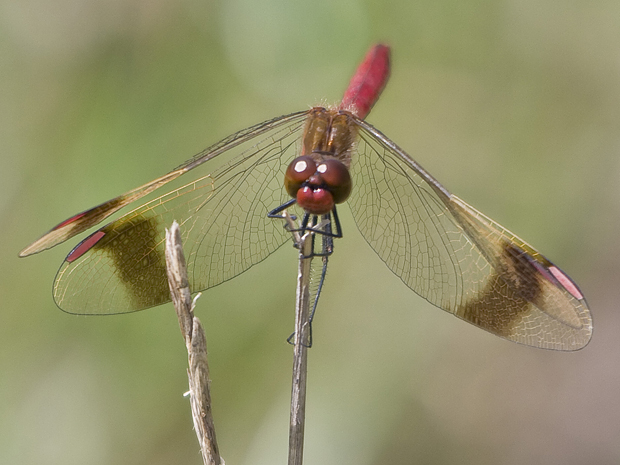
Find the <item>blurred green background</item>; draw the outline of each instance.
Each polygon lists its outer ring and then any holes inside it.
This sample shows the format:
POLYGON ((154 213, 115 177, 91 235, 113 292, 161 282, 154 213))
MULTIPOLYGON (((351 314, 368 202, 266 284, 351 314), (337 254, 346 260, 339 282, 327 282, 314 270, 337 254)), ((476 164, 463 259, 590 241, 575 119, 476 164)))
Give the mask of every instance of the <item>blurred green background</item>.
MULTIPOLYGON (((532 349, 500 340, 428 305, 392 275, 359 235, 346 208, 342 209, 346 237, 339 241, 314 327, 314 346, 310 352, 306 452, 307 464, 620 464, 620 314, 618 310, 620 259, 620 3, 600 0, 420 1, 161 0, 5 0, 0 3, 0 297, 0 464, 201 464, 186 397, 186 353, 171 304, 136 314, 101 318, 69 316, 56 308, 50 292, 56 269, 75 241, 26 260, 16 258, 19 250, 61 220, 163 174, 203 148, 246 126, 316 104, 337 102, 351 74, 372 42, 384 41, 393 47, 392 79, 369 119, 451 190, 541 250, 580 283, 594 314, 594 337, 587 349, 571 354, 532 349)), ((285 338, 292 332, 296 254, 288 245, 245 274, 204 294, 196 312, 207 328, 216 426, 222 454, 228 464, 285 464, 292 351, 285 338)))

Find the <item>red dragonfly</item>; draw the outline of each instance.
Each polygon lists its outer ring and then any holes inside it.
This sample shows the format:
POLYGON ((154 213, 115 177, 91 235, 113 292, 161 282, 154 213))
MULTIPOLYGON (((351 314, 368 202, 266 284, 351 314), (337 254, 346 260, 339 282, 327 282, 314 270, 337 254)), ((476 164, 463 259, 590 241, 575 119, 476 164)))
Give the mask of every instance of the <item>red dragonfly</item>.
POLYGON ((55 246, 96 225, 131 202, 139 206, 89 235, 68 254, 56 277, 53 288, 55 303, 66 312, 80 314, 107 314, 133 312, 170 301, 164 258, 164 228, 176 220, 180 222, 192 290, 205 290, 233 278, 266 258, 291 237, 290 231, 272 218, 289 208, 302 222, 301 228, 330 239, 342 236, 335 205, 348 201, 359 231, 390 270, 415 292, 438 307, 500 337, 531 346, 560 350, 578 350, 590 342, 592 319, 582 292, 564 272, 531 246, 448 191, 390 139, 364 120, 386 83, 389 73, 389 47, 379 44, 369 51, 338 108, 318 107, 269 120, 232 135, 205 150, 162 177, 63 221, 19 254, 24 257, 55 246), (324 217, 321 227, 311 218, 324 217))

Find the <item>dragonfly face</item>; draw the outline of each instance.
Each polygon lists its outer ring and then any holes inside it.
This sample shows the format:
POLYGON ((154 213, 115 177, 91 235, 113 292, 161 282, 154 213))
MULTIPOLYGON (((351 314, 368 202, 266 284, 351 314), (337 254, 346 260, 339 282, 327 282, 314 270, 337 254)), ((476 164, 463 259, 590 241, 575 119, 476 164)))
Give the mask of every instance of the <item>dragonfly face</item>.
POLYGON ((296 216, 307 214, 324 215, 346 200, 361 234, 390 270, 410 288, 432 304, 500 337, 532 346, 561 350, 575 350, 585 346, 591 337, 592 320, 581 290, 565 273, 527 243, 452 194, 386 136, 362 119, 371 104, 347 104, 344 109, 326 109, 321 107, 276 118, 241 131, 212 146, 164 176, 62 222, 20 253, 23 257, 52 247, 99 223, 128 204, 138 204, 135 209, 102 227, 75 247, 60 268, 54 284, 54 299, 60 308, 74 314, 109 314, 140 310, 169 301, 164 258, 164 228, 176 220, 181 226, 192 291, 205 290, 236 276, 266 258, 291 237, 279 221, 266 216, 272 208, 285 204, 289 195, 298 201, 296 216), (364 107, 357 115, 346 109, 364 107))

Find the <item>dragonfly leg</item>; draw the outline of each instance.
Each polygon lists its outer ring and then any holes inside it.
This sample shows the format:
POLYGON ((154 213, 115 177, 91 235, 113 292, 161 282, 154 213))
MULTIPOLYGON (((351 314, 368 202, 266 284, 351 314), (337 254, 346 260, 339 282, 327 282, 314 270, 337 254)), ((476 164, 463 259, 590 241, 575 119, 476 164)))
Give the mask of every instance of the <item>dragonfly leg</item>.
MULTIPOLYGON (((280 213, 282 212, 288 208, 296 203, 296 199, 294 198, 293 198, 283 204, 268 212, 267 217, 272 218, 286 219, 286 217, 282 214, 280 213)), ((291 218, 294 220, 297 218, 293 217, 291 218)))
POLYGON ((343 237, 340 222, 335 205, 332 212, 325 215, 323 215, 323 220, 320 224, 321 226, 317 227, 318 221, 316 221, 317 216, 314 215, 315 220, 312 226, 308 226, 310 215, 309 213, 305 213, 299 229, 291 229, 290 232, 299 232, 304 233, 310 231, 320 235, 335 238, 339 238, 343 237), (332 215, 333 217, 333 222, 336 232, 332 232, 332 215))
MULTIPOLYGON (((323 220, 328 224, 324 227, 316 228, 317 221, 314 222, 314 225, 309 227, 308 224, 310 218, 310 214, 306 212, 303 217, 300 227, 301 228, 293 229, 286 223, 285 228, 290 232, 301 232, 302 234, 308 231, 311 231, 324 236, 328 236, 341 239, 342 235, 341 227, 336 207, 334 205, 331 214, 323 215, 323 220), (331 224, 332 222, 331 216, 332 214, 336 232, 332 232, 331 224)), ((282 212, 297 202, 294 198, 268 212, 267 216, 270 218, 283 219, 287 219, 282 212)), ((291 219, 296 220, 296 216, 291 216, 291 219)))
MULTIPOLYGON (((312 253, 308 256, 304 256, 303 258, 321 257, 330 256, 333 252, 333 237, 342 237, 342 235, 337 235, 332 233, 332 221, 329 213, 322 217, 322 223, 324 223, 323 229, 318 229, 320 232, 322 240, 322 248, 320 252, 317 252, 315 247, 316 235, 312 235, 312 253)), ((317 224, 318 219, 315 215, 314 220, 314 224, 317 224)), ((306 228, 305 231, 314 231, 316 229, 306 228)))
MULTIPOLYGON (((308 339, 308 343, 302 342, 301 341, 301 345, 306 346, 304 347, 311 348, 312 346, 312 323, 310 320, 309 324, 308 339)), ((291 344, 289 345, 293 345, 295 344, 294 339, 296 333, 294 331, 287 339, 287 343, 291 344)))

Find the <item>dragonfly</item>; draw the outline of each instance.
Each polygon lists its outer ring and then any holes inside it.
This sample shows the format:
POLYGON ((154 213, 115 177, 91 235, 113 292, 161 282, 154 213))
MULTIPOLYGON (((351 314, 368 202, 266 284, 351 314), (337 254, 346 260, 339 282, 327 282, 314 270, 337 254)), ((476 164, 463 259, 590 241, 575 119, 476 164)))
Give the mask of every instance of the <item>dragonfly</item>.
POLYGON ((484 330, 507 340, 535 347, 568 351, 584 348, 592 336, 592 319, 586 300, 576 283, 561 269, 527 243, 450 192, 395 143, 365 120, 387 81, 390 67, 390 47, 380 44, 372 47, 355 73, 340 105, 328 108, 320 106, 271 119, 238 132, 209 147, 166 174, 113 199, 68 218, 21 251, 22 258, 53 247, 97 225, 130 204, 136 207, 96 230, 76 245, 63 261, 53 284, 53 299, 64 312, 79 314, 111 314, 132 312, 170 302, 164 255, 165 227, 175 220, 180 224, 192 291, 202 291, 232 279, 260 262, 290 240, 291 228, 283 228, 280 219, 288 211, 301 220, 300 229, 323 237, 323 256, 333 252, 333 240, 343 237, 336 206, 347 203, 360 233, 389 269, 412 290, 432 304, 484 330))

